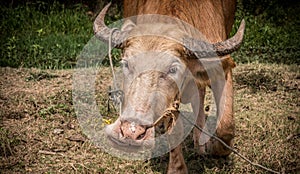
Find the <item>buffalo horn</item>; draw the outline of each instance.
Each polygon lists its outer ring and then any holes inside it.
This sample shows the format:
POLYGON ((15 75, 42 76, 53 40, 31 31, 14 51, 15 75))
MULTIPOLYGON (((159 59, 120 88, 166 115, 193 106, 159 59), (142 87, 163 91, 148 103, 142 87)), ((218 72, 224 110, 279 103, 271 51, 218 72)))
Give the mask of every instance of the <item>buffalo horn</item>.
POLYGON ((93 28, 95 36, 102 41, 108 43, 109 39, 110 36, 111 38, 112 44, 117 45, 121 44, 126 35, 126 32, 122 32, 121 30, 117 29, 113 29, 109 28, 105 25, 104 20, 106 13, 111 3, 110 3, 105 6, 96 18, 94 22, 93 28), (112 30, 114 30, 113 32, 112 34, 112 30))

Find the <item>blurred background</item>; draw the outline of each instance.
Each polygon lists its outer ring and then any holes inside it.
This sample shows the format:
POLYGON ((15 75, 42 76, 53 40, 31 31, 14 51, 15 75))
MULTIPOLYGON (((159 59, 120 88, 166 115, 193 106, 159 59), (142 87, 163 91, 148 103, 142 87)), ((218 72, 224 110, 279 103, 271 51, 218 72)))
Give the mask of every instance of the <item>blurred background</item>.
MULTIPOLYGON (((5 67, 32 67, 44 69, 60 69, 71 68, 76 65, 76 58, 84 46, 93 35, 92 24, 96 16, 104 6, 112 0, 97 0, 93 1, 83 0, 42 0, 38 1, 34 0, 12 0, 1 2, 0 33, 0 66, 5 67)), ((299 35, 299 23, 300 1, 294 0, 238 0, 235 24, 232 34, 234 34, 242 19, 246 19, 246 34, 242 48, 237 52, 232 55, 237 63, 251 63, 255 62, 262 63, 287 64, 300 64, 299 35)), ((122 1, 117 1, 113 0, 106 19, 107 24, 111 23, 122 18, 122 1)), ((115 50, 113 56, 116 63, 118 60, 119 52, 115 50)))

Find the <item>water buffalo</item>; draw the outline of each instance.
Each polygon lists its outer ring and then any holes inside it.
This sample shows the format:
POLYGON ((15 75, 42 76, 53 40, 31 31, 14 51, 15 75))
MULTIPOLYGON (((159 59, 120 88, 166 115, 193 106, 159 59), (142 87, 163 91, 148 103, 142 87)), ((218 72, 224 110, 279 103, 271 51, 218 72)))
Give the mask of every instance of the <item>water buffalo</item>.
MULTIPOLYGON (((199 100, 196 112, 198 116, 195 123, 201 127, 205 126, 204 102, 205 90, 207 86, 212 89, 216 103, 218 120, 215 134, 231 147, 233 142, 235 128, 233 114, 233 100, 232 69, 236 66, 230 54, 238 49, 242 42, 245 25, 243 20, 235 36, 229 38, 233 23, 236 4, 236 0, 124 0, 124 17, 135 17, 125 21, 121 30, 113 30, 104 24, 104 18, 109 6, 108 4, 100 13, 94 23, 94 30, 96 37, 103 41, 107 42, 111 39, 112 44, 122 49, 122 63, 124 79, 122 83, 124 95, 124 100, 122 104, 122 112, 117 120, 106 128, 108 139, 116 146, 137 148, 142 145, 152 146, 155 129, 152 124, 164 113, 167 108, 174 107, 174 101, 187 102, 195 94, 187 94, 188 97, 180 98, 181 91, 188 90, 190 81, 197 85, 197 93, 199 100), (154 16, 142 17, 148 14, 164 15, 167 19, 154 16), (185 23, 194 27, 198 31, 193 31, 184 25, 185 23), (186 69, 193 75, 186 77, 186 69), (169 16, 176 21, 168 21, 169 16), (222 73, 218 73, 221 67, 222 73), (202 33, 201 37, 197 32, 202 33)), ((202 154, 209 154, 221 156, 228 156, 231 152, 213 138, 202 142, 201 138, 202 132, 195 128, 193 132, 194 146, 202 154)), ((187 173, 187 168, 184 161, 180 144, 170 150, 170 158, 168 168, 168 173, 187 173)))

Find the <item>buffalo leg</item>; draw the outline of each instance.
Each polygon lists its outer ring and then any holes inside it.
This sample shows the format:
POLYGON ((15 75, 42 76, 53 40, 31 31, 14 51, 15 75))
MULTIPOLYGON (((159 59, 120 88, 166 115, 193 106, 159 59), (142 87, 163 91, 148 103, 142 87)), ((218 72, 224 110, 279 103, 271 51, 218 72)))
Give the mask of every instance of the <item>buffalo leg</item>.
MULTIPOLYGON (((196 120, 196 125, 202 128, 204 127, 205 123, 205 119, 204 106, 205 88, 201 88, 201 86, 198 90, 199 94, 199 106, 200 104, 198 116, 196 120)), ((200 139, 201 131, 199 129, 195 128, 194 127, 193 132, 194 148, 198 150, 199 154, 204 154, 206 153, 205 146, 203 143, 200 143, 200 139)), ((194 112, 197 107, 195 106, 193 106, 194 112)))
MULTIPOLYGON (((213 92, 217 107, 217 117, 218 115, 215 135, 224 141, 227 145, 232 146, 233 142, 235 127, 234 119, 233 114, 233 95, 232 76, 232 72, 231 70, 226 74, 226 78, 225 82, 221 80, 222 81, 216 81, 211 83, 211 87, 213 92)), ((221 156, 225 156, 229 155, 231 151, 228 149, 218 141, 212 138, 207 142, 206 146, 206 150, 209 154, 214 155, 221 156)))
POLYGON ((184 161, 184 158, 182 152, 182 145, 180 144, 175 148, 171 150, 169 155, 170 155, 169 159, 168 172, 166 173, 171 174, 186 174, 188 173, 186 165, 184 161))

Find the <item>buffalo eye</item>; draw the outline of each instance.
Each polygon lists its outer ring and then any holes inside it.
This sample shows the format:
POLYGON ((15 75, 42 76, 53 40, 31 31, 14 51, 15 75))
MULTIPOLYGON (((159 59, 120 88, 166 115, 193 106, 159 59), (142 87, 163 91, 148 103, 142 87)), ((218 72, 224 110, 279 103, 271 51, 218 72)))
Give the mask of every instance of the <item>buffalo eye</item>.
POLYGON ((178 68, 175 66, 174 66, 170 68, 168 72, 168 74, 175 74, 176 73, 178 68))
POLYGON ((121 63, 122 67, 128 69, 128 61, 124 60, 122 60, 121 63))

